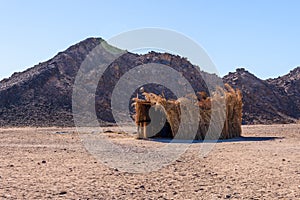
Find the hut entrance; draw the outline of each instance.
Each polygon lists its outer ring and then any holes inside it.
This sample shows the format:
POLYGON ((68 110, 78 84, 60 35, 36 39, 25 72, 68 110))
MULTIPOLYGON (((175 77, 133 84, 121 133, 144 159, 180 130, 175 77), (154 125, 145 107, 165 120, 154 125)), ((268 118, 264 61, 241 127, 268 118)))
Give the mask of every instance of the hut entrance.
POLYGON ((157 135, 157 137, 166 138, 172 138, 173 140, 173 136, 170 124, 168 121, 166 121, 162 129, 161 130, 157 135))

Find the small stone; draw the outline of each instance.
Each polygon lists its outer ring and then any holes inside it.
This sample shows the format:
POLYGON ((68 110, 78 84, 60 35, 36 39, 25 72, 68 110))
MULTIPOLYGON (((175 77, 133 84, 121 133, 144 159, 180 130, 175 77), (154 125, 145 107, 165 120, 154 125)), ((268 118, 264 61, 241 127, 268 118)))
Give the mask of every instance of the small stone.
POLYGON ((141 189, 145 190, 145 187, 146 186, 143 185, 135 187, 135 189, 141 189))
POLYGON ((231 198, 231 194, 228 194, 224 197, 227 199, 231 198))
POLYGON ((46 161, 44 160, 43 159, 42 164, 46 164, 46 161))
POLYGON ((203 189, 205 188, 200 188, 193 191, 197 192, 205 190, 203 189))
POLYGON ((282 161, 287 161, 284 159, 282 159, 282 161))
POLYGON ((67 134, 69 132, 65 132, 64 131, 60 132, 56 132, 56 134, 67 134))
POLYGON ((66 195, 68 193, 65 191, 63 191, 58 194, 60 195, 66 195))
POLYGON ((180 172, 179 175, 182 176, 186 176, 186 173, 182 172, 180 172))
POLYGON ((141 184, 140 189, 145 189, 145 187, 146 186, 142 185, 141 184))

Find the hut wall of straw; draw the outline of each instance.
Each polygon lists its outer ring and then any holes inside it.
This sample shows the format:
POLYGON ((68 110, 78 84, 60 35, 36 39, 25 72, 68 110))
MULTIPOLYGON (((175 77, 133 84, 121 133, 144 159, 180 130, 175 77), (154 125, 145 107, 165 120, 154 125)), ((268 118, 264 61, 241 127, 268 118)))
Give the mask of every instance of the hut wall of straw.
MULTIPOLYGON (((138 138, 148 138, 156 136, 160 137, 164 134, 158 131, 157 135, 153 135, 153 131, 146 129, 152 127, 146 127, 150 124, 151 120, 149 115, 149 111, 151 107, 159 105, 161 109, 160 112, 165 113, 167 124, 171 127, 163 130, 167 130, 172 133, 166 134, 169 136, 184 139, 191 139, 202 140, 206 138, 208 131, 209 133, 209 139, 228 139, 241 136, 242 128, 241 130, 242 114, 242 95, 239 90, 235 90, 227 84, 225 84, 225 88, 218 88, 216 93, 209 97, 200 92, 204 98, 198 100, 196 104, 199 108, 200 116, 198 130, 195 137, 195 133, 191 133, 190 135, 178 135, 177 136, 181 120, 181 102, 186 98, 180 98, 180 100, 168 100, 158 95, 151 93, 143 93, 145 100, 135 98, 134 102, 136 114, 135 119, 138 129, 138 138), (221 135, 217 134, 214 135, 214 131, 216 132, 221 130, 221 135), (222 101, 226 103, 222 107, 221 104, 222 101)), ((188 116, 190 120, 198 120, 193 118, 194 116, 190 116, 188 116)), ((187 122, 185 129, 189 130, 189 125, 187 122)), ((160 123, 165 123, 164 121, 160 123)))

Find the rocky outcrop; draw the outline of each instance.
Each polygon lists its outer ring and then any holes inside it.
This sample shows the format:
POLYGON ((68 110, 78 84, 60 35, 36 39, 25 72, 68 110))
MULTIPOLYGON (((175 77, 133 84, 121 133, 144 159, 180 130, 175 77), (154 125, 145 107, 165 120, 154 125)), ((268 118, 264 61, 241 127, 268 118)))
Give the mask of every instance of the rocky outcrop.
POLYGON ((242 92, 243 96, 243 101, 244 105, 243 110, 243 124, 260 124, 283 123, 294 123, 300 118, 299 113, 299 94, 300 94, 295 83, 298 81, 299 85, 299 74, 295 77, 291 75, 296 73, 291 72, 291 74, 281 77, 274 79, 262 80, 258 78, 246 70, 242 68, 238 69, 234 73, 230 73, 223 78, 223 81, 230 84, 235 88, 239 88, 242 92))
POLYGON ((272 88, 277 88, 281 91, 276 95, 286 98, 287 98, 291 101, 285 103, 289 103, 289 112, 288 112, 290 116, 299 119, 300 117, 300 67, 297 67, 286 75, 279 77, 275 79, 269 79, 266 81, 274 87, 272 88))

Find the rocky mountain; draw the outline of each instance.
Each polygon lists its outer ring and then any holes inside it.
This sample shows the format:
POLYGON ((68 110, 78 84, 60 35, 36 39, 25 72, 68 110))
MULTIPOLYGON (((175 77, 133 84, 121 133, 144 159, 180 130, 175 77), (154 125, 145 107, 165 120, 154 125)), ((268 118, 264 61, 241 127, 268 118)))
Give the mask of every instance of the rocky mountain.
POLYGON ((284 123, 295 123, 300 117, 300 96, 299 90, 300 78, 299 67, 286 75, 275 79, 261 80, 243 68, 237 69, 235 73, 230 73, 223 78, 223 81, 230 84, 235 88, 239 88, 242 92, 244 105, 243 110, 243 123, 248 124, 261 124, 284 123))
POLYGON ((276 88, 280 88, 282 93, 278 94, 278 95, 282 94, 290 99, 291 108, 290 113, 291 116, 296 118, 300 118, 300 71, 300 67, 297 67, 285 76, 279 77, 275 79, 268 79, 267 82, 272 85, 276 88))
POLYGON ((41 63, 21 73, 14 73, 9 79, 5 79, 0 82, 0 126, 68 126, 72 125, 72 106, 71 102, 72 90, 72 86, 77 72, 86 55, 100 43, 103 39, 97 39, 91 38, 72 46, 63 52, 58 53, 55 57, 46 62, 41 63))
MULTIPOLYGON (((100 44, 103 40, 100 38, 89 38, 59 53, 53 58, 46 62, 41 63, 23 72, 13 74, 9 79, 5 79, 0 82, 0 126, 74 126, 72 111, 72 99, 73 85, 78 71, 82 63, 90 51, 100 44)), ((128 71, 139 65, 150 63, 164 64, 180 72, 191 84, 195 91, 208 91, 207 86, 201 76, 205 77, 208 82, 221 79, 215 75, 201 72, 198 67, 194 66, 186 59, 166 53, 161 53, 151 52, 144 55, 140 55, 126 52, 112 63, 108 67, 99 81, 95 97, 95 108, 99 121, 110 122, 114 123, 110 102, 113 90, 119 79, 128 71)), ((150 91, 159 94, 163 93, 170 98, 177 98, 174 94, 162 85, 149 84, 144 87, 146 91, 150 91)), ((91 70, 87 76, 92 76, 97 72, 91 70)), ((134 97, 135 93, 131 95, 134 97)))
MULTIPOLYGON (((70 47, 49 60, 39 64, 23 72, 13 74, 10 78, 0 81, 0 126, 74 126, 72 111, 72 95, 75 78, 81 65, 89 53, 103 41, 101 38, 89 38, 81 42, 70 47)), ((238 69, 235 73, 230 73, 222 79, 224 82, 228 83, 234 87, 242 89, 244 105, 243 124, 271 123, 292 123, 297 121, 300 117, 300 99, 299 95, 300 77, 300 69, 297 68, 287 75, 275 79, 261 80, 244 69, 238 69)), ((139 65, 151 63, 164 64, 179 72, 188 80, 195 91, 208 91, 211 82, 223 81, 214 74, 210 74, 199 70, 199 67, 193 65, 185 58, 165 53, 159 53, 153 52, 143 55, 134 54, 129 52, 126 52, 108 66, 99 82, 96 90, 95 99, 96 106, 91 109, 96 110, 99 121, 110 122, 114 122, 110 103, 113 89, 124 74, 139 65)), ((161 85, 153 84, 146 84, 143 89, 159 94, 163 94, 169 98, 176 98, 176 96, 169 90, 161 85)), ((92 71, 89 73, 92 77, 97 71, 92 71)), ((132 97, 136 95, 138 91, 134 91, 132 97)), ((92 83, 86 82, 87 87, 92 83)), ((109 56, 105 51, 103 55, 109 56)))

